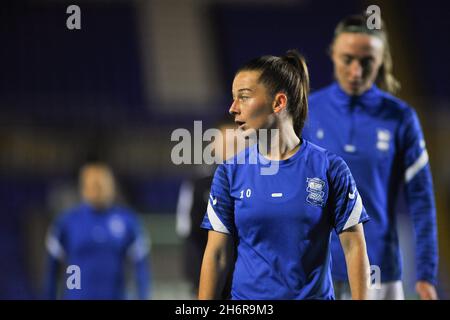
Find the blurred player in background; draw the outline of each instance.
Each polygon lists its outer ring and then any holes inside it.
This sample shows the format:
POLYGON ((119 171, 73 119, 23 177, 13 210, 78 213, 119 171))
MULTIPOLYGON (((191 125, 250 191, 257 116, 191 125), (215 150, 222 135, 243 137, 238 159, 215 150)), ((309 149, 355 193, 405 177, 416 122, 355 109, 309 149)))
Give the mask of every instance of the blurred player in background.
POLYGON ((362 223, 368 219, 349 169, 341 158, 300 138, 308 108, 309 77, 305 62, 298 52, 290 50, 283 57, 265 56, 254 59, 242 66, 235 75, 232 88, 233 102, 229 110, 244 136, 256 133, 257 143, 246 149, 229 161, 218 166, 213 179, 207 210, 202 227, 209 230, 207 243, 202 264, 199 291, 199 299, 219 299, 226 279, 233 267, 231 299, 334 299, 330 270, 330 236, 333 228, 338 232, 347 257, 353 299, 366 299, 369 265, 366 250, 362 223), (271 137, 264 141, 262 129, 277 129, 269 132, 271 137), (234 259, 235 244, 237 255, 234 259))
POLYGON ((79 180, 83 202, 79 205, 62 214, 51 227, 46 242, 48 253, 48 265, 45 298, 50 299, 58 298, 58 280, 61 266, 64 274, 62 281, 64 289, 63 299, 124 299, 129 298, 126 292, 126 270, 127 262, 131 262, 134 267, 138 299, 148 299, 150 292, 149 240, 146 236, 135 214, 127 209, 114 204, 116 189, 113 174, 110 168, 102 163, 89 163, 81 168, 79 180), (81 289, 70 289, 66 287, 66 268, 69 264, 79 266, 81 273, 81 289))
MULTIPOLYGON (((181 185, 180 189, 176 215, 176 230, 178 235, 184 240, 183 247, 183 267, 185 276, 189 282, 192 290, 193 295, 198 293, 198 288, 201 264, 207 241, 207 231, 200 227, 206 212, 213 175, 216 166, 212 165, 208 169, 209 172, 198 178, 185 181, 181 185)), ((233 156, 236 149, 234 135, 230 135, 230 130, 236 130, 236 126, 230 117, 219 122, 216 126, 220 131, 224 141, 215 141, 215 150, 217 158, 224 162, 226 155, 233 156), (228 138, 225 130, 229 130, 228 138)), ((227 299, 230 290, 229 285, 226 285, 222 296, 227 299)))
MULTIPOLYGON (((437 299, 435 287, 437 274, 438 256, 435 203, 434 198, 432 180, 424 137, 415 111, 405 102, 391 95, 400 86, 392 74, 392 62, 386 30, 382 24, 381 29, 368 29, 365 15, 358 15, 345 18, 337 25, 330 51, 331 58, 333 62, 336 82, 310 95, 310 117, 304 132, 305 138, 341 156, 349 166, 364 200, 365 207, 372 219, 365 227, 365 232, 370 263, 379 267, 381 272, 381 288, 370 290, 369 297, 373 299, 404 299, 401 277, 401 261, 396 222, 396 208, 400 188, 404 189, 405 197, 415 229, 417 276, 416 290, 421 299, 437 299)), ((347 273, 344 256, 337 238, 334 234, 332 243, 333 273, 338 297, 343 298, 348 297, 347 273)))

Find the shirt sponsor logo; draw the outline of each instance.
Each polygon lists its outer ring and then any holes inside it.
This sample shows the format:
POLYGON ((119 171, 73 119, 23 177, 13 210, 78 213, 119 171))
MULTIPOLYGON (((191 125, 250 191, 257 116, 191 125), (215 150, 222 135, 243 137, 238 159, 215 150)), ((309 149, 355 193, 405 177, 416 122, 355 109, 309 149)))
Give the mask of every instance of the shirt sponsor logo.
POLYGON ((356 187, 353 191, 348 194, 349 199, 353 200, 355 198, 356 194, 356 187))
POLYGON ((325 186, 325 182, 319 178, 315 177, 316 178, 307 178, 307 186, 306 190, 308 194, 306 200, 309 204, 317 206, 323 206, 325 202, 324 199, 325 191, 324 193, 325 186))
POLYGON ((213 204, 215 206, 217 203, 217 197, 213 197, 210 193, 209 198, 210 198, 212 202, 212 206, 213 204))

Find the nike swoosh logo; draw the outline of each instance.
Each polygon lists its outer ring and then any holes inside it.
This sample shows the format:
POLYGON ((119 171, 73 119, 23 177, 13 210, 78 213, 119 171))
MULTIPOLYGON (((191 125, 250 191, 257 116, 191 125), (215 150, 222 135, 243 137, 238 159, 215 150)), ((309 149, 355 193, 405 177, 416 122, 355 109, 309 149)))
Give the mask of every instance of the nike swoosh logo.
POLYGON ((356 188, 353 192, 348 194, 349 199, 353 200, 355 198, 356 194, 356 188))

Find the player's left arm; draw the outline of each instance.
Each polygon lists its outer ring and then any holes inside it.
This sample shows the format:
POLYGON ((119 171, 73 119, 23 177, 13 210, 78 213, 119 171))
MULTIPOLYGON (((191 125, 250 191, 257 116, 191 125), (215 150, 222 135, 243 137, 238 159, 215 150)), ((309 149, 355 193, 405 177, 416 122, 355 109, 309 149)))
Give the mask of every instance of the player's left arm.
POLYGON ((436 213, 432 179, 427 150, 425 146, 425 142, 418 118, 415 112, 411 109, 406 115, 400 131, 401 136, 404 176, 404 182, 405 196, 410 214, 412 219, 415 231, 417 280, 416 285, 416 290, 422 300, 437 299, 435 287, 437 279, 438 253, 437 236, 436 213))
POLYGON ((340 241, 344 252, 345 256, 350 287, 353 300, 367 300, 369 278, 369 262, 367 254, 364 232, 362 222, 347 229, 339 234, 340 241))
POLYGON ((145 300, 151 298, 151 277, 150 254, 150 246, 151 246, 149 237, 138 219, 134 223, 133 229, 134 235, 134 239, 128 250, 128 255, 134 266, 134 272, 136 284, 138 299, 145 300))
POLYGON ((339 236, 340 240, 345 256, 349 281, 353 300, 367 299, 368 293, 368 280, 370 268, 363 228, 362 224, 370 219, 363 205, 362 199, 358 191, 354 180, 349 168, 343 159, 331 153, 329 155, 330 163, 329 172, 331 208, 333 213, 335 230, 339 236))

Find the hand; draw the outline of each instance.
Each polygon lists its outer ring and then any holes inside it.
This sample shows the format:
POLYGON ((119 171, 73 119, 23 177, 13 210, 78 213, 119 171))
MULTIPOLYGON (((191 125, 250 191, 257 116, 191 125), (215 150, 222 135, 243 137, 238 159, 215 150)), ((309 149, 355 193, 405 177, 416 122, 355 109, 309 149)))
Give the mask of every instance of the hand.
POLYGON ((436 300, 438 299, 435 287, 430 283, 426 281, 417 281, 416 286, 416 291, 418 294, 421 300, 436 300))

